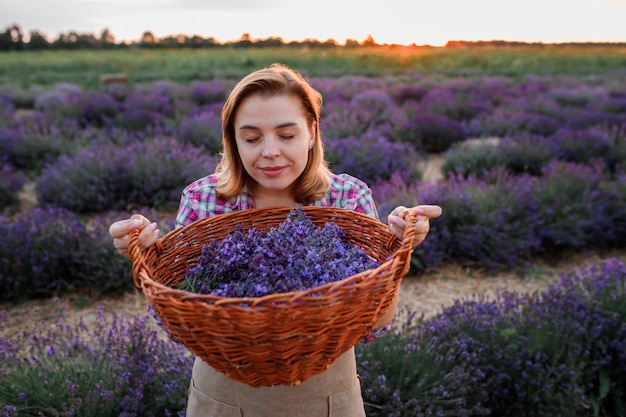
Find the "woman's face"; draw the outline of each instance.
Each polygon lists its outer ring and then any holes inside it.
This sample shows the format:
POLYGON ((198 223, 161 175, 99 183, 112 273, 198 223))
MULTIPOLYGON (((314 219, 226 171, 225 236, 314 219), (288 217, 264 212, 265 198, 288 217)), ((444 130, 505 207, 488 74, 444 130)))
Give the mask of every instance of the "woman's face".
POLYGON ((275 199, 278 203, 293 196, 293 184, 305 169, 314 135, 314 126, 308 124, 304 110, 298 98, 287 95, 268 96, 254 95, 245 99, 240 105, 235 116, 234 125, 236 143, 244 168, 253 180, 249 186, 255 199, 275 199))

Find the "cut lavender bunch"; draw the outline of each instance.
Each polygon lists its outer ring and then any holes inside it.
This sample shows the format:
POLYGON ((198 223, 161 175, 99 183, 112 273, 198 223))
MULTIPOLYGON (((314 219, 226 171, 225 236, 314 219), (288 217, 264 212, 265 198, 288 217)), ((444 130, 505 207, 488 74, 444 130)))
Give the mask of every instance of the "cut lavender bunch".
POLYGON ((197 265, 187 270, 179 289, 195 293, 237 298, 242 297, 259 297, 271 294, 304 290, 344 279, 359 273, 380 266, 379 262, 369 257, 364 251, 344 240, 344 232, 336 223, 329 222, 322 226, 316 226, 302 207, 299 206, 288 214, 287 218, 278 225, 265 232, 253 228, 245 232, 241 228, 220 241, 214 241, 204 246, 197 265))

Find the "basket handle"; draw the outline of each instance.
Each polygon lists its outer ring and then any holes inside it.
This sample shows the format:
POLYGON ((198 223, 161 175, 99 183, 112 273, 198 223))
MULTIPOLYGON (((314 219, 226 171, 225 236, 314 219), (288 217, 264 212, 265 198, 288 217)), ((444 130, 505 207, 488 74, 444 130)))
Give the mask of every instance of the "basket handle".
POLYGON ((132 264, 132 271, 133 281, 136 288, 141 289, 142 287, 141 271, 151 271, 152 268, 148 265, 147 260, 148 256, 151 251, 156 250, 159 255, 162 251, 160 239, 156 241, 153 245, 146 249, 141 249, 139 245, 138 238, 140 233, 143 228, 133 229, 129 234, 129 252, 131 256, 132 264))
POLYGON ((410 258, 414 249, 414 240, 416 232, 417 216, 410 211, 405 218, 405 228, 400 247, 393 255, 393 257, 404 263, 402 275, 403 276, 407 274, 411 264, 410 258))

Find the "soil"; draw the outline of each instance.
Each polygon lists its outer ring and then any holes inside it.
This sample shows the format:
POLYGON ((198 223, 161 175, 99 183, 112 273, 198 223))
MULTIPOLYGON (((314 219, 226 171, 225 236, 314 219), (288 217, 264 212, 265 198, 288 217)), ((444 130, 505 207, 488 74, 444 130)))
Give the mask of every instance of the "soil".
MULTIPOLYGON (((399 295, 399 310, 405 309, 425 318, 433 317, 444 308, 462 300, 478 297, 485 299, 493 299, 500 293, 506 291, 521 294, 539 294, 558 281, 562 274, 604 259, 616 258, 626 263, 626 248, 620 250, 576 252, 566 255, 537 259, 530 265, 509 270, 495 271, 486 271, 477 267, 470 267, 452 263, 441 265, 434 271, 414 276, 408 276, 403 279, 399 295)), ((34 300, 18 304, 5 303, 0 305, 0 311, 5 310, 8 317, 0 326, 0 337, 6 337, 19 332, 26 323, 20 318, 29 317, 32 322, 54 322, 60 306, 65 306, 68 316, 68 324, 76 323, 80 318, 88 327, 95 322, 99 306, 108 317, 115 314, 131 319, 137 315, 142 316, 147 314, 147 307, 144 295, 138 289, 119 296, 111 296, 98 299, 89 298, 79 294, 73 294, 54 299, 34 300)), ((424 180, 432 180, 440 178, 441 156, 430 156, 424 169, 425 174, 424 180)), ((21 208, 25 209, 36 205, 32 189, 27 186, 21 195, 21 208)))

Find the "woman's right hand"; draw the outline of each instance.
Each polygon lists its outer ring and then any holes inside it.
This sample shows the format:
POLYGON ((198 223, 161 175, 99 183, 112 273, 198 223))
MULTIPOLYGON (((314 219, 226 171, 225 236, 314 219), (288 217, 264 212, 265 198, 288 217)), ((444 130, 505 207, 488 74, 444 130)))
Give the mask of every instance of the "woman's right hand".
POLYGON ((156 222, 152 222, 142 215, 134 214, 128 219, 118 221, 112 224, 109 228, 109 233, 113 240, 113 245, 120 254, 128 259, 132 259, 129 250, 129 235, 132 230, 142 228, 138 238, 139 245, 143 250, 156 242, 159 236, 159 231, 156 222))

